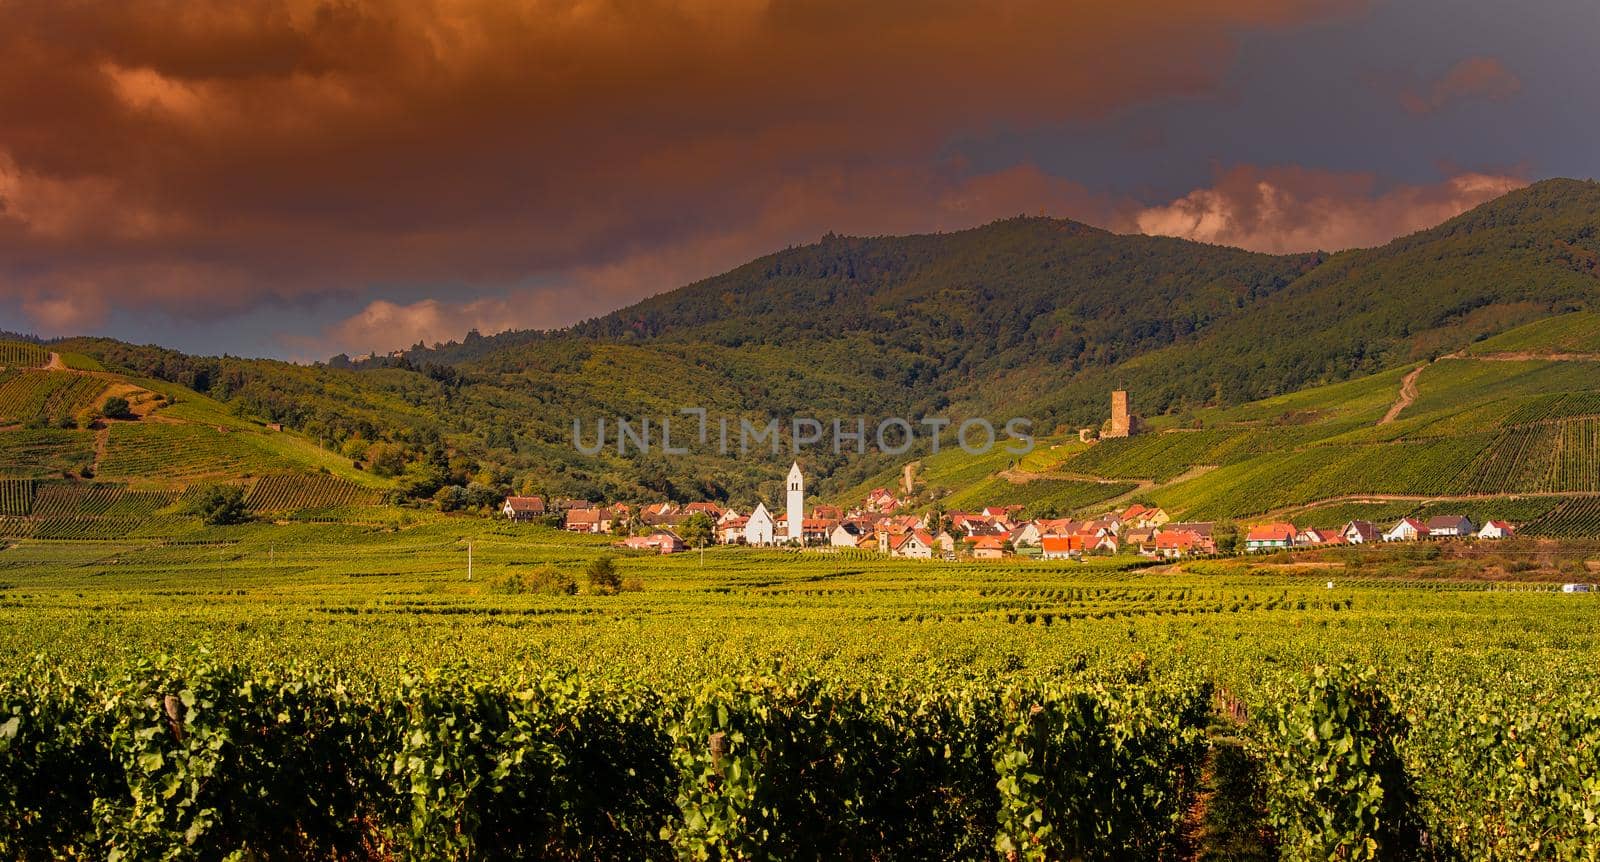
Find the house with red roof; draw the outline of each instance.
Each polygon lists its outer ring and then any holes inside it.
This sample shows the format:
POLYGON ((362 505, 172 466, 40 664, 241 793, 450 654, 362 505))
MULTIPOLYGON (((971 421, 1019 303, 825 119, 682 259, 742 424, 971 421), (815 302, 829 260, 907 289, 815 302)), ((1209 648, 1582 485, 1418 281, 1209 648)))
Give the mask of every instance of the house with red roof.
POLYGON ((1383 541, 1387 542, 1406 541, 1415 541, 1427 534, 1427 526, 1418 519, 1409 518, 1403 518, 1383 534, 1383 541))
POLYGON ((892 556, 905 558, 920 559, 931 559, 933 555, 934 541, 930 535, 921 531, 914 531, 891 536, 888 542, 889 552, 892 556))
POLYGON ((975 559, 1001 559, 1010 552, 1007 534, 990 534, 978 536, 972 539, 971 556, 975 559))
POLYGON ((1497 520, 1488 520, 1477 533, 1477 539, 1494 540, 1513 538, 1515 529, 1509 522, 1497 520))
POLYGON ((636 550, 649 550, 664 555, 683 551, 685 546, 681 539, 672 531, 664 529, 657 529, 646 535, 628 537, 618 544, 623 547, 636 550))
POLYGON ((502 514, 511 521, 530 521, 541 517, 546 513, 545 499, 541 496, 508 496, 505 500, 501 510, 502 514))
POLYGON ((1299 532, 1292 523, 1280 522, 1252 526, 1246 535, 1245 550, 1252 551, 1286 549, 1292 547, 1299 532))
POLYGON ((1153 547, 1155 556, 1167 559, 1175 559, 1192 556, 1201 552, 1201 537, 1192 532, 1180 530, 1158 530, 1154 537, 1153 547))
POLYGON ((1084 543, 1082 538, 1076 535, 1058 536, 1051 536, 1041 537, 1041 558, 1047 560, 1064 560, 1081 558, 1084 554, 1084 543))

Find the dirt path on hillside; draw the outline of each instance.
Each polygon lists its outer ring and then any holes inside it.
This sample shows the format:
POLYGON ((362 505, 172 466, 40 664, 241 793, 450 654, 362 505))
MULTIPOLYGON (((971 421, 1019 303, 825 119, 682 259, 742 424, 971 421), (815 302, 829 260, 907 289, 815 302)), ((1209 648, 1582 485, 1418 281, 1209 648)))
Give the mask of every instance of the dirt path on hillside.
POLYGON ((57 371, 69 371, 71 370, 64 362, 59 353, 54 352, 50 352, 47 363, 43 366, 44 370, 57 371))
POLYGON ((1379 421, 1377 425, 1384 425, 1393 422, 1401 412, 1415 402, 1419 394, 1416 384, 1416 380, 1427 366, 1423 365, 1408 373, 1402 380, 1399 395, 1396 401, 1379 421))
POLYGON ((1469 354, 1457 358, 1490 361, 1557 361, 1600 362, 1600 353, 1558 353, 1518 352, 1502 352, 1473 355, 1469 354))
POLYGON ((95 438, 94 456, 91 466, 93 476, 98 477, 100 473, 100 465, 107 452, 109 443, 109 426, 97 430, 95 438))

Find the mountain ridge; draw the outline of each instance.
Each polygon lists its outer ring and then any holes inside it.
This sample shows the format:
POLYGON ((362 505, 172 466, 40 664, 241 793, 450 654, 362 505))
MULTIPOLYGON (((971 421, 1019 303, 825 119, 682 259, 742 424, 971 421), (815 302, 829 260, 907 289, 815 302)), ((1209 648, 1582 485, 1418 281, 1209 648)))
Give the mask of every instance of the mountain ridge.
MULTIPOLYGON (((639 416, 697 405, 732 416, 1028 415, 1045 434, 1099 425, 1110 388, 1130 388, 1141 413, 1178 416, 1349 379, 1464 348, 1475 340, 1544 316, 1590 306, 1600 291, 1600 185, 1552 179, 1506 195, 1445 222, 1374 249, 1275 256, 1172 238, 1115 234, 1071 221, 1021 217, 959 232, 898 237, 839 237, 772 253, 729 271, 562 330, 479 336, 363 363, 299 366, 274 361, 203 357, 97 338, 59 341, 112 367, 193 387, 253 416, 278 421, 347 451, 383 441, 404 448, 408 464, 442 464, 450 482, 476 477, 510 488, 609 498, 649 494, 717 497, 760 490, 774 464, 756 460, 587 457, 573 451, 569 432, 574 416, 639 416)), ((869 457, 817 459, 824 480, 845 488, 889 465, 869 457)))

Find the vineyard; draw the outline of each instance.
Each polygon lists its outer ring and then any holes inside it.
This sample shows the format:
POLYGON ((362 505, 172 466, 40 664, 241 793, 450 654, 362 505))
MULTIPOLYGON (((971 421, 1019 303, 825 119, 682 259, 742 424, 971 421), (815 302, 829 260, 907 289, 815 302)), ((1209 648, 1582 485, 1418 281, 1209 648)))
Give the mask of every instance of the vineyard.
POLYGON ((21 517, 32 513, 34 497, 34 482, 29 479, 0 479, 0 516, 21 517))
POLYGON ((104 381, 90 376, 46 371, 9 370, 0 373, 0 419, 21 422, 37 419, 53 420, 71 416, 90 407, 108 386, 104 381))
POLYGON ((49 359, 49 351, 38 345, 25 342, 9 341, 0 341, 0 367, 9 369, 18 368, 38 368, 46 365, 49 359))
POLYGON ((1569 537, 1584 537, 1600 535, 1600 497, 1572 499, 1564 502, 1544 516, 1525 525, 1524 532, 1528 535, 1562 538, 1569 537))
POLYGON ((1464 493, 1536 493, 1557 491, 1600 492, 1600 417, 1587 417, 1506 428, 1463 473, 1457 487, 1464 493))
POLYGON ((295 466, 261 443, 261 435, 195 424, 185 425, 126 423, 111 426, 108 450, 101 462, 101 475, 110 478, 156 477, 169 482, 181 482, 212 477, 235 477, 295 466))
POLYGON ((262 477, 255 483, 247 498, 247 506, 254 511, 272 512, 377 505, 381 499, 381 493, 335 477, 319 475, 274 475, 262 477))
POLYGON ((965 507, 978 508, 991 505, 1022 505, 1031 513, 1047 510, 1065 514, 1096 504, 1131 491, 1137 486, 1132 483, 1121 483, 1041 478, 1016 483, 995 476, 952 495, 941 501, 947 508, 953 510, 965 507))
MULTIPOLYGON (((605 549, 605 539, 433 515, 398 531, 303 523, 208 528, 171 541, 15 541, 0 561, 0 857, 464 859, 468 858, 1369 859, 1590 859, 1599 840, 1600 715, 1593 597, 1555 593, 1549 584, 1389 578, 1219 560, 1176 572, 1113 559, 1089 565, 1003 561, 972 565, 890 560, 871 555, 724 550, 673 557, 620 555, 615 564, 644 589, 615 595, 518 593, 501 587, 512 573, 582 570, 605 549), (1247 836, 1253 855, 1230 855, 1218 841, 1247 836), (474 580, 465 577, 467 541, 475 546, 474 580)), ((41 485, 51 511, 114 513, 127 498, 103 487, 82 487, 75 508, 41 485)))
POLYGON ((24 429, 0 432, 0 475, 15 477, 35 477, 61 476, 62 472, 80 470, 93 460, 93 433, 88 431, 45 429, 24 429))

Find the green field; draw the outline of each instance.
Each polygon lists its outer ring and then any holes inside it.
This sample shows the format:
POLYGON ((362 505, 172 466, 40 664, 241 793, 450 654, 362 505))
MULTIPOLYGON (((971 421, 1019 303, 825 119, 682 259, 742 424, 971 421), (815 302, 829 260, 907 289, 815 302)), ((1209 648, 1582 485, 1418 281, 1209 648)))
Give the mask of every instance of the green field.
MULTIPOLYGON (((1128 558, 1081 564, 896 562, 870 554, 717 549, 704 555, 614 557, 628 592, 596 595, 584 573, 607 539, 420 513, 386 525, 266 523, 188 529, 159 539, 13 540, 0 556, 0 853, 15 858, 104 854, 219 858, 231 852, 369 858, 678 858, 784 855, 980 858, 1027 846, 1052 859, 1198 859, 1226 815, 1268 835, 1268 859, 1346 858, 1370 838, 1386 847, 1422 834, 1440 858, 1583 858, 1596 845, 1600 720, 1595 596, 1555 592, 1553 583, 1600 562, 1600 545, 1568 545, 1551 561, 1535 544, 1513 543, 1455 556, 1386 547, 1270 565, 1246 559, 1150 569, 1128 558), (1257 788, 1227 812, 1194 804, 1225 780, 1257 788), (1362 813, 1375 792, 1394 806, 1383 826, 1362 813), (566 576, 579 587, 573 596, 529 586, 566 576), (1519 573, 1493 581, 1467 579, 1489 569, 1519 573)), ((115 488, 43 489, 35 503, 91 520, 157 503, 115 488)))

